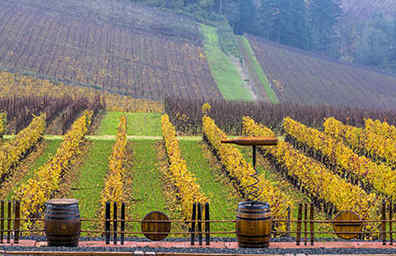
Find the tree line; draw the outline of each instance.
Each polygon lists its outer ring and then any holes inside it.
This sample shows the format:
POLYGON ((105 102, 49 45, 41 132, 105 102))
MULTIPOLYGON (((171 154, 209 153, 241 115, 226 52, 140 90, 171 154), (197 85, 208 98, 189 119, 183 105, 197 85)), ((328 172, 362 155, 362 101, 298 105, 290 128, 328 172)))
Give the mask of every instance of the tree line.
POLYGON ((225 16, 236 34, 247 33, 257 35, 278 43, 322 54, 350 62, 374 66, 386 71, 396 72, 396 14, 392 17, 379 14, 358 20, 353 17, 348 17, 343 12, 340 0, 213 0, 130 0, 137 2, 143 2, 172 9, 190 15, 202 21, 222 21, 225 16))

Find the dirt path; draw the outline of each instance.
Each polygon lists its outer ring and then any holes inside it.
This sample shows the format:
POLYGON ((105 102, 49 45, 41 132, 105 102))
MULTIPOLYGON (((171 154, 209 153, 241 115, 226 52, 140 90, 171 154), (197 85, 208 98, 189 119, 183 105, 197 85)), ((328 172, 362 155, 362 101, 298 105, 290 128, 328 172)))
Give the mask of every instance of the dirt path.
MULTIPOLYGON (((233 56, 230 56, 230 58, 232 62, 236 68, 240 75, 243 82, 243 86, 248 90, 251 95, 253 99, 253 100, 257 100, 257 96, 254 91, 255 86, 256 86, 253 79, 252 80, 246 67, 247 66, 241 64, 240 60, 233 56)), ((242 50, 241 53, 242 55, 242 50)))

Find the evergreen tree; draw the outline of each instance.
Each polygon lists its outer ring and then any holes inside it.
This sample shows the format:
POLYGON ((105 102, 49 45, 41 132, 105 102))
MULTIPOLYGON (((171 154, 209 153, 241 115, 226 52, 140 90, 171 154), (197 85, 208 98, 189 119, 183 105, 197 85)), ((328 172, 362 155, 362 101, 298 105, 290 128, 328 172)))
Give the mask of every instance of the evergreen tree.
POLYGON ((268 39, 279 43, 305 49, 306 47, 307 36, 306 15, 306 8, 304 0, 262 0, 259 9, 258 16, 261 32, 262 35, 268 39))
POLYGON ((294 0, 293 3, 291 10, 291 19, 290 23, 292 24, 293 28, 292 35, 290 39, 289 40, 289 45, 299 48, 303 49, 307 49, 308 47, 309 36, 308 32, 307 19, 307 9, 306 4, 304 0, 294 0))
POLYGON ((338 20, 342 13, 342 10, 340 6, 340 2, 337 0, 311 0, 309 8, 310 12, 310 26, 311 44, 312 50, 332 55, 332 46, 336 43, 337 35, 335 28, 338 20))
POLYGON ((238 33, 242 34, 245 32, 254 33, 255 31, 255 25, 254 27, 256 16, 256 9, 253 0, 244 0, 240 1, 240 17, 238 33))

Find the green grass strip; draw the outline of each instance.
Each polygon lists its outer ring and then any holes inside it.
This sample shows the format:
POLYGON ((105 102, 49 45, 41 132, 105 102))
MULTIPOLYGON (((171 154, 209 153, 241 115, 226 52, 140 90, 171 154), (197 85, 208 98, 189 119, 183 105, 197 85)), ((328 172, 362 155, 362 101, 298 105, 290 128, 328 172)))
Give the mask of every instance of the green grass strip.
POLYGON ((142 136, 160 136, 162 135, 160 118, 162 113, 133 113, 111 112, 107 112, 103 118, 99 127, 95 135, 117 135, 117 128, 119 124, 121 115, 125 114, 127 117, 127 135, 142 136))
POLYGON ((248 57, 253 66, 254 70, 263 86, 266 93, 272 103, 279 103, 279 100, 277 96, 271 87, 269 83, 268 79, 265 74, 255 55, 253 50, 247 38, 243 36, 241 38, 242 44, 246 51, 248 55, 248 57))
POLYGON ((248 90, 243 87, 243 82, 238 71, 227 55, 221 50, 217 33, 216 28, 214 27, 201 24, 201 31, 204 36, 204 44, 205 52, 212 75, 214 78, 221 93, 226 100, 243 100, 248 101, 252 100, 252 96, 248 90))
POLYGON ((12 191, 8 194, 6 198, 7 200, 11 200, 20 185, 25 183, 28 180, 34 176, 35 171, 43 165, 48 161, 50 160, 50 158, 54 156, 58 148, 62 142, 62 140, 47 140, 43 143, 46 143, 44 153, 39 156, 30 167, 29 171, 24 176, 19 182, 19 183, 14 186, 12 191))
MULTIPOLYGON (((200 142, 192 141, 179 141, 179 144, 182 155, 186 162, 188 167, 188 170, 195 175, 203 193, 209 197, 210 201, 210 215, 211 219, 235 219, 236 215, 236 210, 238 207, 238 199, 234 190, 226 186, 219 181, 219 176, 215 174, 214 170, 212 170, 208 161, 203 155, 201 144, 200 142)), ((213 223, 211 226, 211 230, 216 231, 232 231, 235 227, 235 223, 213 223)), ((227 235, 219 235, 223 237, 227 235)))
MULTIPOLYGON (((101 191, 103 190, 104 182, 108 169, 108 159, 112 152, 112 147, 115 141, 92 141, 83 163, 80 169, 80 174, 78 179, 76 179, 76 183, 71 186, 76 189, 72 193, 72 197, 79 200, 80 215, 84 218, 95 218, 100 205, 101 191)), ((91 228, 95 225, 93 223, 85 224, 84 229, 91 228)))
MULTIPOLYGON (((163 212, 169 216, 170 211, 167 206, 165 197, 162 192, 163 186, 160 176, 159 168, 157 165, 157 154, 154 141, 135 141, 128 144, 128 147, 132 147, 131 151, 133 151, 133 166, 131 171, 132 173, 132 191, 133 197, 130 203, 129 214, 132 218, 142 219, 147 214, 152 211, 159 211, 163 212)), ((133 224, 134 226, 132 230, 140 232, 140 224, 133 224)))

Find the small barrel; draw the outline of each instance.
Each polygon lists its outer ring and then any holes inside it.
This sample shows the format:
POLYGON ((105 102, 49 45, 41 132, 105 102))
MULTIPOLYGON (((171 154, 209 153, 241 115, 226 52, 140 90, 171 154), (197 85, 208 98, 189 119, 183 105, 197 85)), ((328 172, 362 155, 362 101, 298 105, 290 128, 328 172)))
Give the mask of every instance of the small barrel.
POLYGON ((45 231, 48 243, 48 246, 62 246, 73 247, 78 246, 80 235, 81 226, 79 209, 78 204, 78 200, 74 199, 53 199, 46 202, 45 221, 45 231))
POLYGON ((244 248, 264 248, 269 246, 269 242, 272 225, 272 219, 269 204, 264 202, 256 201, 246 201, 244 202, 240 202, 238 208, 236 226, 236 230, 239 247, 244 248))

